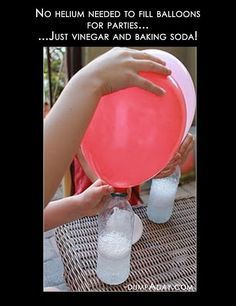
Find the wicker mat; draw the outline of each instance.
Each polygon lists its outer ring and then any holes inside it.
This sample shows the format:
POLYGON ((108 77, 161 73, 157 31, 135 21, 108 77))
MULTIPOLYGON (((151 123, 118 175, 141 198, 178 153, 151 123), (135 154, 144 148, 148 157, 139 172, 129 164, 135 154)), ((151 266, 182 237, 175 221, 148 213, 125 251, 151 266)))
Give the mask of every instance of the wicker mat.
POLYGON ((97 221, 97 217, 87 217, 70 223, 57 228, 55 234, 57 243, 64 265, 64 273, 65 281, 72 291, 118 291, 122 292, 137 291, 196 291, 196 201, 194 196, 190 198, 175 201, 175 206, 173 214, 171 218, 167 223, 158 225, 148 220, 146 213, 146 207, 142 207, 135 209, 135 213, 139 215, 143 223, 144 229, 142 237, 136 244, 132 246, 131 265, 131 272, 129 278, 122 284, 113 286, 107 285, 100 281, 96 275, 97 221))

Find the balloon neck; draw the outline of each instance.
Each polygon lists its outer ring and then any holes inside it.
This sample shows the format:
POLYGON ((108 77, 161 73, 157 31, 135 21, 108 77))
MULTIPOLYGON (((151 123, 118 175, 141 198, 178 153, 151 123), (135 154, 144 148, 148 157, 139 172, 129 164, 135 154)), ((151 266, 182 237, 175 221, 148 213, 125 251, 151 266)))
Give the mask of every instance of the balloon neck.
POLYGON ((127 195, 127 188, 118 188, 114 187, 114 193, 126 193, 127 195))
POLYGON ((128 195, 127 190, 127 188, 114 188, 114 192, 111 194, 113 198, 114 197, 118 196, 125 197, 128 195))

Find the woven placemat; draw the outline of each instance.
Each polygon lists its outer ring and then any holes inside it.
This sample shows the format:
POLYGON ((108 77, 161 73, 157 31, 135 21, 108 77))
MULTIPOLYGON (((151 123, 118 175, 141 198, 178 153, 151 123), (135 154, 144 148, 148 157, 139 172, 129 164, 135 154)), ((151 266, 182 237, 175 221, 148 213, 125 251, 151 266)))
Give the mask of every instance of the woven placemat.
POLYGON ((100 281, 96 275, 97 239, 98 228, 97 227, 97 217, 86 217, 59 227, 55 233, 56 241, 63 261, 65 281, 72 291, 118 291, 122 292, 137 291, 196 291, 196 214, 196 203, 195 196, 191 198, 185 199, 175 201, 175 206, 172 216, 168 222, 164 224, 155 224, 148 220, 146 213, 146 207, 142 207, 135 209, 135 213, 140 217, 143 223, 144 229, 142 237, 136 244, 132 246, 131 265, 131 272, 129 278, 122 284, 113 286, 107 285, 100 281))

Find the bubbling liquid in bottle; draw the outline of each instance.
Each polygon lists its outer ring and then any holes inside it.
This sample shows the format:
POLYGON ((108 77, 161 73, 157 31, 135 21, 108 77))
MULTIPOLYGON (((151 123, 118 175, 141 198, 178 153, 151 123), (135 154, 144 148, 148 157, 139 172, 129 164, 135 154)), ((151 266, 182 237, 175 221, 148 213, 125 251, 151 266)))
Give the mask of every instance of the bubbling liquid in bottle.
POLYGON ((174 205, 174 202, 178 186, 180 174, 180 170, 178 166, 175 172, 170 176, 164 178, 158 179, 153 179, 152 182, 147 210, 148 219, 156 223, 164 223, 168 221, 171 217, 174 205))
POLYGON ((97 275, 102 282, 112 285, 122 284, 128 278, 130 271, 130 262, 132 241, 134 222, 134 213, 129 203, 124 196, 118 194, 109 199, 105 208, 98 218, 99 227, 98 246, 97 250, 98 254, 97 261, 97 270, 96 268, 97 275))
POLYGON ((130 271, 130 244, 128 239, 124 236, 123 236, 118 232, 111 232, 99 237, 98 243, 98 250, 97 273, 98 277, 104 282, 108 284, 112 284, 114 285, 119 284, 123 282, 128 278, 130 271))

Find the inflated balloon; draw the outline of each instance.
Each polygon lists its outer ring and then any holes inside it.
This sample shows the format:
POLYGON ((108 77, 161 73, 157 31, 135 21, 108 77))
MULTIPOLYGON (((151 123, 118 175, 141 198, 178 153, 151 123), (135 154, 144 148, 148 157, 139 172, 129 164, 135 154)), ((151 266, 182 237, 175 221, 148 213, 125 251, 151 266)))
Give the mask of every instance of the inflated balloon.
POLYGON ((196 95, 194 85, 191 76, 186 68, 181 61, 176 58, 176 57, 169 53, 161 50, 153 49, 149 49, 145 50, 142 50, 152 55, 156 56, 165 61, 167 66, 172 72, 171 76, 173 77, 180 87, 182 91, 183 95, 185 99, 187 114, 187 118, 185 130, 183 137, 183 139, 184 139, 188 132, 192 124, 195 112, 196 104, 196 95))
POLYGON ((180 144, 184 133, 186 120, 186 111, 184 99, 181 90, 173 78, 159 75, 154 73, 142 72, 140 75, 165 89, 166 94, 162 96, 157 96, 141 88, 133 87, 118 91, 102 97, 92 119, 81 144, 82 151, 87 161, 97 176, 114 187, 125 188, 141 184, 155 175, 165 167, 180 144))

